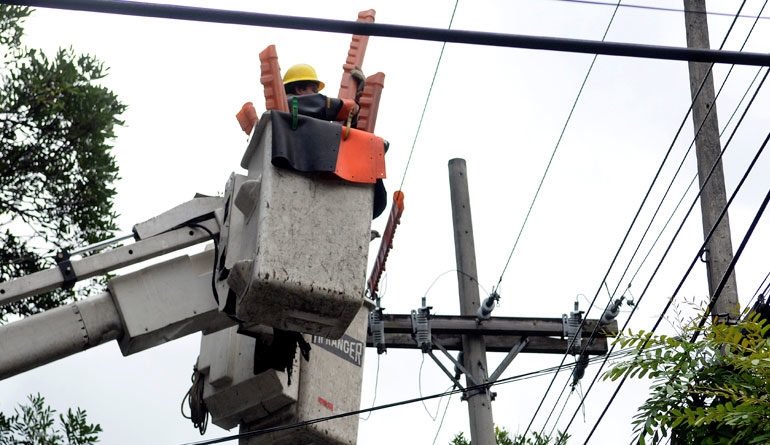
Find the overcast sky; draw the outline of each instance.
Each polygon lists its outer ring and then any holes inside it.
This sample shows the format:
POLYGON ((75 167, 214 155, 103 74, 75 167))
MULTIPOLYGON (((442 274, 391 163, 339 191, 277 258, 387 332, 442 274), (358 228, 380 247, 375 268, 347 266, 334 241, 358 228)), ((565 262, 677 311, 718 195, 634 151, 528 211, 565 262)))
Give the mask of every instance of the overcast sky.
MULTIPOLYGON (((295 63, 313 64, 331 96, 336 92, 350 39, 348 35, 186 22, 39 9, 26 23, 26 45, 52 52, 61 46, 95 55, 111 69, 104 82, 129 106, 114 143, 120 174, 116 206, 122 231, 193 197, 194 193, 221 194, 230 172, 244 173, 239 165, 247 140, 233 117, 245 101, 253 101, 260 113, 264 109, 257 54, 274 43, 284 70, 295 63)), ((479 279, 485 293, 497 282, 593 56, 448 43, 404 185, 406 207, 388 263, 383 301, 388 313, 406 313, 418 307, 423 294, 437 314, 459 314, 456 279, 455 262, 446 162, 456 156, 467 159, 479 279)), ((583 311, 595 293, 690 103, 687 65, 683 62, 599 56, 500 287, 501 303, 496 316, 557 317, 571 310, 577 297, 583 311)), ((103 444, 180 443, 201 439, 191 423, 178 413, 199 350, 198 334, 125 358, 113 342, 0 382, 0 411, 8 412, 29 393, 41 392, 57 410, 78 405, 104 428, 103 444)), ((399 187, 442 43, 371 37, 363 69, 367 75, 380 71, 387 74, 375 132, 391 143, 387 159, 389 195, 399 187)), ((600 40, 614 8, 549 0, 463 2, 459 3, 452 28, 458 29, 600 40)), ((335 19, 355 19, 359 10, 376 8, 377 22, 441 28, 447 27, 455 1, 277 2, 186 0, 179 4, 335 19)), ((703 240, 698 205, 631 322, 633 329, 650 329, 703 240)), ((420 403, 377 412, 359 425, 360 444, 431 443, 439 427, 420 403)), ((606 38, 612 41, 685 46, 683 14, 621 7, 606 38)), ((761 91, 726 153, 724 163, 727 191, 731 193, 770 128, 770 92, 761 91)), ((422 356, 417 350, 392 350, 380 357, 377 405, 417 397, 422 356)), ((511 431, 524 431, 550 380, 550 376, 497 386, 493 405, 495 422, 511 431)), ((642 257, 635 258, 628 275, 618 283, 643 230, 693 136, 689 120, 637 225, 608 280, 609 289, 626 288, 642 257)), ((747 303, 770 268, 765 249, 770 243, 770 217, 764 217, 736 268, 740 300, 747 303)), ((729 212, 734 245, 736 249, 770 184, 770 161, 763 155, 729 212)), ((591 442, 611 445, 630 437, 630 419, 645 397, 645 383, 628 382, 591 442)), ((758 68, 737 66, 717 104, 720 123, 724 127, 758 68)), ((579 444, 586 436, 615 386, 602 382, 587 397, 587 407, 568 431, 579 444)), ((683 216, 681 208, 631 285, 631 293, 638 298, 683 216)), ((460 430, 468 434, 467 405, 453 396, 436 443, 445 444, 460 430)), ((695 173, 695 159, 692 153, 650 233, 657 235, 695 173)), ((692 312, 685 299, 701 303, 707 295, 705 267, 699 263, 679 295, 680 309, 692 312)), ((557 365, 560 355, 521 354, 503 377, 557 365)), ((422 394, 444 391, 451 384, 429 358, 422 367, 422 394)), ((378 356, 369 349, 365 360, 362 407, 372 405, 378 356)), ((770 52, 770 20, 760 20, 746 47, 746 51, 770 52)), ((562 372, 533 425, 539 432, 569 374, 562 372)), ((717 48, 731 22, 729 17, 709 16, 711 45, 717 48)), ((724 48, 738 50, 753 21, 740 18, 724 48)), ((736 13, 740 0, 708 2, 710 12, 736 13)), ((635 4, 682 8, 679 1, 636 0, 635 4)), ((742 14, 757 15, 764 1, 748 0, 742 14)), ((560 423, 566 424, 580 396, 572 395, 560 423)), ((211 424, 205 437, 218 437, 229 433, 211 424)), ((717 87, 723 81, 729 66, 715 67, 717 87)), ((382 232, 388 213, 372 222, 382 232)), ((595 366, 585 374, 583 391, 595 374, 595 366)), ((438 403, 432 399, 426 406, 435 416, 438 403)), ((545 432, 550 430, 561 408, 561 401, 545 432)), ((695 195, 692 189, 685 199, 685 210, 695 195)), ((488 354, 493 366, 503 354, 488 354)), ((605 305, 609 296, 603 290, 598 301, 605 305)), ((618 320, 626 322, 628 306, 618 320)), ((595 307, 589 318, 601 315, 595 307)))

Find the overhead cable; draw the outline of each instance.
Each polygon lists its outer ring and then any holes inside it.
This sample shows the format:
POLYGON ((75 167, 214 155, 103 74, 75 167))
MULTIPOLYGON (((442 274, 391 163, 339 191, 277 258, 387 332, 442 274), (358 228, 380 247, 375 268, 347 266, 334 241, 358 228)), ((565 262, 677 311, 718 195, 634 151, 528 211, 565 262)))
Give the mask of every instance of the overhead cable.
MULTIPOLYGON (((573 114, 599 54, 595 54, 586 73, 563 126, 539 183, 522 224, 497 283, 492 290, 496 291, 499 287, 511 260, 539 194, 567 128, 573 114)), ((606 38, 617 13, 621 0, 619 0, 607 25, 601 40, 603 42, 606 38)))
MULTIPOLYGON (((770 199, 770 188, 764 200, 759 208, 742 241, 733 258, 729 264, 717 288, 716 288, 705 313, 701 318, 697 328, 690 340, 691 344, 695 342, 699 336, 707 318, 709 317, 727 282, 734 269, 735 265, 742 254, 748 241, 752 235, 760 218, 761 218, 770 199)), ((770 139, 770 133, 767 138, 770 139)), ((717 317, 722 314, 716 314, 717 317)))
MULTIPOLYGON (((625 330, 630 320, 646 294, 652 281, 656 275, 674 243, 700 196, 702 190, 702 186, 691 204, 682 222, 678 228, 657 265, 632 311, 621 330, 625 330)), ((753 95, 747 107, 742 114, 738 125, 734 129, 728 141, 713 165, 704 182, 708 182, 718 162, 721 162, 721 157, 729 145, 738 128, 746 115, 764 82, 768 78, 767 71, 758 88, 753 95)), ((764 148, 764 143, 758 151, 754 159, 745 173, 741 181, 723 210, 724 215, 732 200, 755 163, 764 148)), ((578 409, 582 406, 586 398, 590 392, 598 377, 598 372, 588 389, 581 400, 578 409)), ((715 226, 711 228, 710 232, 705 238, 703 245, 704 246, 711 236, 722 217, 721 214, 715 226)), ((576 410, 564 431, 567 431, 574 420, 578 411, 576 410)), ((673 300, 672 296, 663 312, 665 314, 673 300)), ((695 260, 700 257, 700 253, 704 247, 701 247, 695 260)), ((599 372, 606 365, 606 360, 600 367, 599 372)), ((694 261, 687 273, 688 275, 690 270, 695 265, 694 261)), ((684 278, 680 285, 684 283, 684 278)))
MULTIPOLYGON (((420 131, 430 98, 443 55, 445 50, 446 42, 443 42, 439 56, 437 60, 436 64, 430 85, 416 131, 404 170, 399 188, 399 190, 403 190, 403 187, 406 176, 420 131)), ((451 29, 459 1, 460 0, 456 0, 449 24, 447 29, 451 29)))
MULTIPOLYGON (((639 250, 662 206, 683 166, 709 116, 714 109, 717 100, 721 94, 726 83, 733 70, 734 64, 728 72, 714 98, 709 105, 707 105, 708 110, 698 126, 690 144, 674 174, 659 203, 644 232, 619 280, 614 292, 611 294, 611 298, 614 297, 639 250)), ((744 0, 741 4, 737 13, 725 35, 719 48, 723 48, 737 21, 737 17, 742 9, 746 5, 746 0, 744 0)), ((698 98, 709 76, 712 73, 714 64, 712 64, 703 79, 694 97, 698 98)), ((755 20, 754 24, 748 32, 746 38, 741 46, 741 50, 745 47, 756 25, 757 21, 755 20)), ((586 344, 590 344, 591 340, 598 334, 598 326, 595 326, 586 344)), ((672 143, 673 145, 680 135, 681 127, 679 132, 677 132, 672 143)), ((759 13, 760 15, 769 1, 766 0, 759 13)), ((689 190, 689 186, 680 200, 680 204, 689 190)), ((687 114, 692 110, 695 100, 693 100, 687 114)), ((636 272, 629 282, 629 287, 636 276, 636 272)), ((697 178, 697 173, 689 185, 691 186, 697 178)), ((729 144, 729 141, 721 155, 722 157, 729 144)), ((640 267, 646 260, 648 256, 645 256, 640 267)), ((653 244, 654 245, 660 237, 659 235, 653 244)), ((631 316, 629 316, 629 320, 626 321, 626 325, 629 323, 631 316)), ((686 114, 685 119, 688 118, 686 114)), ((631 312, 633 316, 634 311, 631 312)))
MULTIPOLYGON (((635 224, 637 219, 649 196, 661 172, 663 167, 676 143, 681 133, 694 106, 695 100, 700 94, 705 85, 707 80, 713 69, 713 63, 697 89, 685 115, 677 130, 664 158, 639 207, 636 214, 631 223, 606 273, 602 282, 606 286, 606 281, 612 268, 630 233, 635 224)), ((691 144, 681 161, 667 188, 636 247, 623 272, 614 291, 610 295, 610 302, 606 305, 609 307, 620 286, 622 281, 629 269, 651 227, 653 222, 661 208, 663 203, 682 167, 692 147, 692 145, 703 127, 707 117, 714 108, 713 105, 721 92, 727 80, 727 75, 718 93, 712 102, 706 115, 696 131, 691 144)), ((737 20, 737 18, 745 4, 747 0, 744 0, 738 10, 720 45, 720 49, 723 48, 737 20)), ((586 343, 588 346, 598 333, 598 324, 591 333, 586 343)), ((545 393, 541 401, 542 405, 557 375, 554 376, 545 393)), ((597 298, 601 288, 601 283, 600 287, 597 291, 593 299, 589 308, 589 312, 597 298)), ((745 45, 755 26, 752 26, 741 48, 742 49, 745 45)), ((635 308, 626 322, 626 325, 635 312, 635 308)), ((537 409, 530 423, 530 427, 537 413, 537 409)), ((642 262, 642 265, 649 255, 649 251, 642 262)), ((562 360, 562 364, 566 359, 567 353, 562 360)), ((587 312, 585 319, 589 318, 587 312)), ((662 230, 658 238, 662 235, 662 230)), ((590 391, 590 386, 589 389, 586 394, 590 391)), ((634 278, 637 276, 634 273, 634 278)), ((582 322, 580 327, 582 328, 582 322)))
MULTIPOLYGON (((759 157, 770 139, 770 132, 769 132, 743 176, 730 197, 715 223, 706 237, 679 284, 664 308, 654 326, 649 332, 654 333, 667 312, 692 269, 699 259, 703 250, 723 218, 732 202, 744 183, 759 157)), ((588 436, 585 443, 587 443, 606 413, 627 378, 627 374, 620 382, 588 436)), ((764 209, 770 196, 770 190, 755 218, 755 222, 757 221, 764 209)), ((653 279, 651 278, 640 298, 640 302, 653 279)), ((721 158, 721 155, 712 167, 708 177, 713 173, 714 168, 721 158)), ((638 353, 641 353, 645 348, 648 342, 646 340, 640 348, 638 353)), ((697 197, 688 211, 687 217, 697 201, 697 197)), ((752 233, 747 231, 747 235, 742 243, 745 243, 752 233)), ((663 260, 663 258, 654 271, 657 272, 663 260)), ((664 255, 668 253, 672 244, 669 244, 669 249, 667 249, 664 255)), ((767 73, 763 80, 767 79, 767 73)), ((679 228, 680 230, 683 226, 684 222, 679 228)), ((679 229, 675 235, 679 235, 679 229)), ((732 272, 729 268, 727 272, 732 272)), ((737 259, 734 257, 733 262, 737 259)), ((751 229, 753 232, 753 224, 751 229)))
POLYGON ((613 42, 600 42, 585 40, 460 30, 450 30, 421 27, 312 18, 206 8, 111 0, 6 0, 2 3, 59 9, 96 12, 124 15, 204 22, 339 33, 492 46, 646 58, 700 62, 729 63, 744 65, 770 66, 770 54, 749 53, 613 42))
MULTIPOLYGON (((662 11, 666 12, 687 13, 703 14, 712 16, 735 17, 737 16, 734 14, 722 12, 700 11, 689 10, 672 8, 637 4, 629 4, 625 3, 620 6, 627 8, 646 10, 662 11)), ((591 0, 551 0, 570 3, 574 3, 603 6, 615 6, 616 3, 591 0)), ((770 17, 764 16, 738 15, 737 18, 749 18, 770 19, 770 17)))
MULTIPOLYGON (((744 111, 741 116, 738 122, 732 132, 730 137, 726 143, 725 146, 721 152, 719 157, 712 168, 709 174, 703 184, 709 180, 716 166, 716 163, 720 162, 720 161, 730 144, 738 128, 741 124, 748 111, 753 103, 767 76, 766 72, 765 76, 755 91, 752 97, 744 111)), ((741 100, 733 112, 733 117, 743 101, 753 85, 756 79, 756 75, 745 92, 741 100)), ((741 49, 745 46, 755 27, 757 23, 756 19, 748 33, 741 47, 741 49)), ((695 203, 700 195, 703 185, 701 188, 698 193, 698 194, 689 209, 685 217, 685 221, 692 210, 695 203)), ((736 20, 734 19, 723 40, 722 45, 724 45, 729 35, 731 30, 732 30, 736 20)), ((636 310, 635 306, 625 323, 623 329, 628 325, 636 310)), ((727 80, 727 78, 732 71, 732 66, 730 71, 725 78, 719 90, 720 94, 727 80)), ((583 397, 587 396, 596 380, 596 375, 591 384, 583 397)), ((565 431, 568 429, 575 417, 580 407, 578 407, 568 425, 565 431)), ((744 0, 737 12, 736 16, 739 15, 742 9, 746 2, 745 0, 744 0)), ((693 139, 693 142, 698 135, 703 125, 702 122, 693 139)), ((766 0, 763 5, 758 15, 761 14, 764 9, 767 5, 768 1, 766 0)), ((709 112, 714 109, 714 104, 716 100, 716 96, 713 102, 709 106, 709 112)), ((680 200, 676 207, 678 208, 682 201, 686 195, 687 191, 685 193, 680 200)), ((647 285, 648 287, 650 283, 657 272, 657 267, 656 269, 647 285)), ((647 287, 645 289, 641 295, 639 301, 640 302, 646 293, 647 287)), ((648 253, 642 261, 645 262, 651 251, 652 247, 648 253)), ((666 223, 666 227, 673 216, 676 208, 667 222, 666 223)), ((653 247, 662 234, 662 230, 656 239, 653 247)), ((639 268, 633 276, 631 281, 635 278, 639 271, 639 268)), ((591 334, 591 339, 596 334, 596 330, 591 334)), ((695 178, 691 181, 690 186, 691 186, 697 176, 696 174, 695 178)), ((727 129, 727 125, 724 126, 723 133, 727 129)), ((700 91, 700 88, 695 95, 697 97, 700 91)), ((668 249, 672 246, 673 240, 669 245, 668 249)), ((680 224, 680 228, 677 230, 677 234, 682 227, 680 224)), ((668 250, 664 253, 664 259, 668 251, 668 250)), ((704 78, 704 82, 708 75, 708 73, 704 78)), ((585 400, 581 400, 581 406, 584 401, 585 400)), ((703 81, 701 84, 701 89, 703 86, 703 81)), ((660 262, 657 266, 660 267, 660 262)), ((757 74, 758 76, 759 72, 758 70, 757 74)), ((601 369, 605 365, 602 365, 601 369)), ((713 64, 711 68, 713 69, 713 64)), ((677 172, 680 170, 678 168, 677 172)), ((676 238, 676 235, 673 237, 676 238)), ((620 285, 620 282, 617 284, 620 285)), ((681 170, 681 163, 680 168, 681 170)), ((638 301, 637 306, 638 308, 638 301)), ((689 191, 689 185, 688 188, 689 191)), ((717 96, 718 98, 718 93, 717 96)), ((705 116, 704 119, 705 121, 705 116)), ((732 121, 732 116, 731 119, 732 121)), ((721 132, 720 135, 721 137, 721 132)), ((676 140, 676 135, 675 138, 676 140)), ((657 215, 657 210, 656 213, 657 215)), ((665 225, 664 228, 665 230, 665 225)), ((662 264, 662 259, 661 262, 662 264)), ((641 269, 641 264, 640 267, 641 269)), ((622 281, 622 276, 621 279, 622 281)), ((590 344, 590 339, 589 342, 590 344)))
MULTIPOLYGON (((501 379, 475 386, 469 386, 464 389, 454 389, 430 395, 372 407, 349 412, 305 421, 247 432, 206 440, 186 443, 185 445, 208 445, 261 435, 300 427, 364 413, 401 406, 431 399, 440 398, 461 393, 465 391, 488 388, 492 386, 519 381, 541 376, 556 371, 556 366, 543 369, 501 379)), ((635 352, 635 348, 622 349, 611 354, 612 359, 631 355, 635 352)), ((591 364, 607 356, 597 356, 590 360, 591 364)))
MULTIPOLYGON (((589 308, 589 312, 596 301, 603 285, 606 285, 606 281, 616 262, 651 193, 675 145, 676 141, 681 133, 687 122, 688 117, 694 106, 695 100, 694 98, 690 104, 687 111, 680 124, 675 135, 664 156, 626 232, 595 294, 589 308)), ((529 430, 556 379, 556 375, 554 375, 538 405, 525 431, 525 435, 529 430)), ((702 90, 709 76, 705 76, 700 85, 695 95, 697 97, 702 90)), ((560 366, 564 364, 568 353, 565 353, 561 359, 560 366)), ((588 311, 586 316, 580 324, 579 329, 583 328, 584 320, 588 319, 588 311)), ((634 253, 634 257, 641 244, 641 240, 634 253)), ((630 262, 623 274, 624 277, 630 265, 630 262)), ((724 46, 726 40, 726 36, 720 47, 724 46)), ((611 293, 609 305, 614 294, 611 293)), ((571 345, 569 345, 567 351, 571 350, 571 345)))
MULTIPOLYGON (((698 328, 689 342, 694 342, 703 326, 711 308, 718 299, 736 263, 740 257, 745 246, 751 237, 758 222, 761 218, 770 200, 770 191, 769 189, 741 243, 720 282, 719 286, 715 291, 706 314, 702 317, 698 328)), ((621 380, 593 427, 585 441, 584 445, 588 443, 589 440, 611 405, 619 391, 627 379, 629 373, 626 373, 621 380)), ((681 287, 685 279, 700 256, 700 252, 693 261, 685 276, 666 306, 664 310, 650 333, 654 333, 681 287)), ((645 340, 637 352, 637 357, 644 351, 649 340, 645 340)), ((763 149, 770 138, 770 133, 769 133, 763 144, 763 149)), ((736 195, 732 194, 731 200, 736 195)), ((729 206, 729 201, 725 209, 729 206)), ((712 231, 709 235, 713 234, 713 228, 712 231)))

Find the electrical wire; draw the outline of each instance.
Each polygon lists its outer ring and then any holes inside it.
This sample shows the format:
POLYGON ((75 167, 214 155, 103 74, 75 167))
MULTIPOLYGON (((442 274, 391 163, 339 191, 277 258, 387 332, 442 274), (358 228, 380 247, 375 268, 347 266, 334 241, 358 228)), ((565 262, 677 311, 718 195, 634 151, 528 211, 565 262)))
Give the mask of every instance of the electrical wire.
MULTIPOLYGON (((418 374, 418 388, 419 394, 422 399, 423 396, 422 394, 421 381, 423 365, 425 360, 425 354, 422 354, 422 358, 418 374)), ((421 404, 428 415, 431 419, 431 420, 435 422, 438 416, 438 412, 440 409, 440 403, 441 399, 439 399, 439 403, 437 407, 436 415, 431 414, 427 406, 423 400, 421 400, 421 404)))
MULTIPOLYGON (((694 343, 698 338, 707 318, 711 313, 728 281, 729 278, 748 241, 751 237, 755 229, 757 224, 762 216, 770 199, 770 189, 766 196, 756 214, 735 254, 718 285, 704 315, 699 322, 698 327, 691 338, 690 342, 694 343)), ((718 317, 722 314, 714 314, 718 317)), ((770 132, 767 137, 770 139, 770 132)))
MULTIPOLYGON (((445 49, 446 42, 443 42, 439 56, 436 63, 430 86, 427 94, 422 112, 407 160, 402 177, 400 185, 398 190, 404 190, 403 187, 406 176, 411 160, 426 111, 435 81, 445 49)), ((453 22, 459 1, 460 0, 456 0, 450 20, 447 30, 450 30, 453 22)))
POLYGON ((433 441, 433 445, 435 445, 437 439, 443 425, 446 414, 448 410, 449 405, 451 401, 451 394, 447 400, 445 408, 440 422, 433 441))
MULTIPOLYGON (((375 379, 374 392, 372 403, 372 407, 374 407, 376 402, 378 385, 379 380, 380 362, 380 353, 377 356, 377 363, 375 379)), ((369 410, 366 417, 360 416, 359 417, 360 420, 367 421, 370 417, 372 412, 369 410)))
MULTIPOLYGON (((699 11, 681 9, 634 4, 621 4, 622 7, 646 10, 662 11, 666 12, 689 13, 702 14, 714 16, 735 17, 735 15, 730 13, 699 11)), ((615 6, 615 3, 592 0, 550 0, 553 1, 557 1, 571 3, 575 3, 602 6, 615 6)), ((755 16, 745 15, 738 15, 738 18, 755 18, 755 16)), ((764 16, 760 16, 759 19, 770 19, 770 17, 764 16)))
POLYGON ((428 287, 423 295, 422 300, 425 301, 429 292, 432 288, 438 281, 442 277, 450 273, 455 272, 468 278, 471 282, 475 282, 484 293, 489 297, 490 294, 481 284, 477 278, 465 272, 461 271, 457 269, 451 269, 446 271, 439 274, 428 287))
MULTIPOLYGON (((568 386, 569 380, 572 378, 569 376, 562 390, 556 400, 551 410, 543 424, 543 425, 540 431, 540 435, 542 436, 549 421, 554 412, 558 405, 564 392, 568 386)), ((564 407, 565 407, 571 394, 571 390, 566 401, 565 399, 564 407)), ((561 417, 561 414, 558 416, 561 417)), ((558 419, 555 421, 558 422, 558 419)), ((563 407, 562 410, 563 412, 563 407)))
MULTIPOLYGON (((570 109, 569 113, 561 130, 539 183, 536 190, 517 236, 503 268, 497 283, 493 288, 493 291, 499 291, 500 285, 512 258, 539 194, 567 128, 590 75, 599 55, 595 54, 588 69, 570 109)), ((617 13, 620 4, 622 0, 618 0, 616 7, 607 25, 603 35, 601 41, 604 42, 617 13)))
MULTIPOLYGON (((734 66, 731 66, 718 91, 708 108, 707 112, 694 135, 691 142, 658 205, 651 219, 619 280, 614 292, 612 294, 610 300, 613 298, 640 248, 672 187, 676 178, 679 174, 694 144, 711 112, 716 107, 714 106, 733 70, 734 66)), ((630 287, 639 271, 646 261, 649 255, 671 220, 679 206, 683 201, 698 175, 696 174, 683 194, 671 215, 664 225, 650 249, 640 264, 628 285, 630 287)), ((734 18, 733 22, 727 31, 719 48, 723 48, 738 18, 734 18)), ((713 69, 713 65, 711 65, 698 90, 694 97, 698 97, 708 77, 713 69)), ((744 41, 740 49, 742 50, 747 43, 758 21, 755 20, 744 41)), ((589 344, 597 332, 598 324, 591 334, 587 343, 589 344)), ((739 15, 747 0, 744 0, 735 16, 739 15)), ((766 0, 758 14, 762 13, 767 5, 768 0, 766 0)), ((754 82, 753 80, 744 94, 744 99, 754 82)), ((734 117, 743 99, 732 113, 734 117)), ((725 147, 720 156, 723 156, 730 142, 725 147)), ((727 124, 720 133, 720 137, 727 128, 727 124)), ((673 142, 678 138, 678 134, 676 135, 673 142)))
MULTIPOLYGON (((640 248, 661 208, 664 201, 672 187, 696 139, 704 125, 709 115, 714 108, 713 106, 726 83, 729 76, 732 71, 732 67, 725 78, 717 94, 709 107, 707 112, 699 126, 687 151, 684 155, 664 194, 657 207, 636 247, 623 272, 614 291, 610 296, 610 300, 607 305, 607 309, 611 303, 614 296, 617 292, 620 286, 622 281, 629 269, 640 248)), ((658 170, 630 226, 614 258, 604 278, 603 283, 606 287, 606 280, 618 256, 624 245, 631 230, 635 224, 636 220, 640 213, 666 161, 682 131, 686 123, 688 117, 694 106, 695 100, 700 94, 713 69, 713 64, 712 64, 704 77, 695 93, 688 109, 680 125, 658 170)), ((719 48, 723 48, 737 20, 737 17, 740 13, 746 2, 746 0, 744 0, 739 8, 731 25, 727 31, 719 48)), ((598 331, 599 325, 597 324, 586 342, 586 347, 590 344, 598 331)), ((756 21, 749 32, 748 32, 741 49, 745 46, 754 29, 756 21)), ((543 403, 556 377, 556 375, 549 385, 541 401, 541 405, 543 403)), ((598 296, 599 290, 598 290, 588 310, 592 308, 595 301, 598 296)), ((581 322, 579 329, 581 329, 586 319, 588 319, 588 311, 585 318, 581 322)), ((648 251, 648 255, 643 259, 637 272, 644 263, 649 255, 648 251)), ((530 423, 530 427, 539 410, 539 406, 530 423)), ((566 358, 567 354, 566 352, 561 363, 563 363, 566 358)), ((630 318, 636 312, 632 310, 630 318)), ((629 290, 633 279, 629 283, 628 288, 629 290)), ((725 151, 729 143, 729 141, 725 146, 725 151)), ((764 10, 764 5, 763 7, 759 14, 764 10)), ((659 238, 662 234, 662 230, 658 237, 659 238)), ((655 242, 657 244, 657 238, 655 242)), ((687 191, 685 191, 686 196, 687 191)))
MULTIPOLYGON (((569 399, 573 393, 575 389, 571 390, 563 406, 548 435, 548 437, 552 437, 553 433, 556 428, 561 417, 568 403, 569 399)), ((542 430, 541 432, 541 437, 542 435, 542 430)))
MULTIPOLYGON (((760 291, 770 275, 770 270, 760 284, 756 290, 752 297, 744 308, 742 312, 741 317, 745 317, 747 313, 751 310, 752 304, 754 300, 760 293, 760 291)), ((770 287, 770 283, 768 283, 768 287, 761 295, 766 295, 768 290, 770 287)))
POLYGON ((180 408, 183 417, 191 420, 193 424, 199 431, 201 435, 205 434, 207 428, 209 417, 209 412, 204 399, 204 376, 195 365, 193 371, 191 378, 192 385, 183 398, 180 408), (190 412, 190 417, 184 413, 184 404, 187 399, 190 412))
MULTIPOLYGON (((706 313, 702 318, 698 328, 689 342, 695 341, 710 311, 718 299, 720 294, 727 282, 729 277, 745 246, 750 238, 770 199, 770 189, 764 199, 743 239, 739 248, 729 265, 723 276, 706 313)), ((583 445, 587 444, 617 395, 627 379, 628 375, 627 372, 621 380, 615 390, 593 427, 583 445)), ((700 256, 700 251, 695 257, 679 285, 650 332, 650 335, 654 333, 690 272, 700 256)), ((709 238, 713 234, 714 228, 718 225, 718 221, 723 217, 730 203, 728 202, 714 227, 709 234, 709 238)), ((646 340, 639 348, 637 355, 641 355, 649 341, 646 340)), ((764 147, 770 139, 770 132, 762 145, 764 147)), ((735 192, 731 197, 730 201, 735 196, 735 192)), ((706 242, 702 245, 705 246, 706 242)))
MULTIPOLYGON (((632 311, 621 330, 625 330, 639 305, 643 299, 652 281, 656 275, 694 207, 700 197, 702 186, 697 195, 694 199, 681 223, 664 253, 662 257, 652 274, 632 311)), ((728 141, 718 157, 713 164, 709 173, 703 182, 707 183, 725 151, 729 145, 738 128, 749 110, 768 75, 768 70, 741 116, 739 123, 734 129, 728 141)), ((753 167, 766 144, 766 142, 761 146, 728 202, 717 221, 717 226, 727 209, 753 167)), ((692 268, 699 257, 703 248, 710 239, 716 227, 716 224, 705 238, 704 242, 695 259, 688 270, 687 275, 692 268)), ((578 408, 583 405, 585 399, 590 392, 598 378, 598 372, 581 401, 578 408)), ((577 409, 564 431, 567 431, 577 415, 577 409)), ((673 300, 673 296, 669 301, 664 312, 665 313, 673 300)), ((600 367, 600 372, 606 363, 606 360, 600 367)), ((684 282, 683 279, 678 288, 678 290, 684 282)))
MULTIPOLYGON (((700 257, 701 253, 713 235, 714 232, 726 213, 730 205, 741 188, 762 152, 770 139, 770 132, 769 132, 743 176, 733 192, 709 233, 706 237, 697 254, 691 263, 684 276, 675 290, 655 324, 649 332, 654 333, 667 312, 692 269, 700 257)), ((621 380, 602 413, 597 420, 587 438, 586 437, 586 444, 601 421, 614 400, 617 394, 627 379, 627 374, 621 380)), ((673 243, 673 239, 662 259, 640 297, 640 301, 644 296, 654 276, 673 243)), ((721 155, 713 165, 707 179, 704 183, 707 182, 721 158, 721 155)), ((770 199, 770 193, 769 191, 761 210, 763 211, 768 199, 770 199)), ((647 343, 646 340, 639 350, 639 354, 643 351, 647 343)), ((688 217, 697 200, 697 197, 688 211, 688 217)), ((674 237, 680 233, 678 229, 674 237)), ((763 82, 768 77, 766 73, 763 82)), ((757 216, 762 216, 759 212, 757 216)), ((744 237, 744 242, 748 240, 744 237)), ((679 228, 683 227, 683 223, 679 228)), ((733 262, 736 260, 734 256, 733 262)))
MULTIPOLYGON (((633 283, 652 252, 679 208, 684 201, 687 194, 697 179, 697 173, 696 173, 685 190, 680 199, 674 208, 647 252, 629 281, 629 286, 633 283)), ((759 75, 762 69, 761 67, 756 73, 752 81, 744 93, 741 99, 734 109, 730 117, 720 133, 720 137, 724 134, 733 118, 737 113, 744 100, 750 91, 759 75)), ((727 76, 719 90, 721 92, 722 88, 727 80, 727 76)), ((713 101, 711 108, 713 108, 713 101)))
MULTIPOLYGON (((497 385, 526 380, 548 374, 556 371, 558 367, 550 367, 505 378, 479 385, 466 387, 465 390, 459 389, 453 389, 439 393, 400 401, 320 418, 248 432, 195 442, 189 442, 184 445, 209 445, 244 438, 253 437, 264 434, 296 428, 373 411, 392 408, 414 403, 421 401, 450 396, 464 392, 479 389, 485 389, 497 385)), ((616 351, 611 354, 603 356, 596 356, 589 360, 589 365, 607 357, 616 358, 622 358, 635 354, 636 348, 628 348, 616 351)))
POLYGON ((748 53, 613 42, 598 42, 585 40, 472 31, 440 29, 410 26, 311 18, 228 10, 113 0, 18 0, 13 4, 68 10, 98 12, 125 15, 202 22, 326 32, 469 44, 594 54, 700 62, 730 63, 770 67, 770 54, 748 53))
POLYGON ((219 297, 218 292, 216 288, 216 270, 218 262, 219 245, 218 244, 219 240, 219 236, 214 235, 211 230, 200 224, 196 223, 187 223, 186 225, 192 228, 198 228, 206 232, 212 240, 214 244, 214 258, 212 274, 211 283, 212 292, 216 302, 219 304, 219 297))
MULTIPOLYGON (((672 142, 669 146, 634 216, 600 284, 591 303, 591 308, 598 297, 602 284, 606 285, 606 281, 618 258, 638 218, 650 195, 652 190, 660 175, 668 159, 681 132, 686 124, 689 115, 693 108, 695 100, 693 100, 680 124, 672 142)), ((557 376, 554 375, 538 405, 525 431, 524 436, 528 432, 548 394, 557 376)), ((705 76, 698 89, 695 95, 696 97, 700 94, 708 76, 705 76)), ((569 351, 572 346, 572 341, 561 360, 560 367, 564 364, 569 351)), ((578 331, 582 329, 585 321, 588 317, 586 312, 586 317, 581 320, 578 331)))

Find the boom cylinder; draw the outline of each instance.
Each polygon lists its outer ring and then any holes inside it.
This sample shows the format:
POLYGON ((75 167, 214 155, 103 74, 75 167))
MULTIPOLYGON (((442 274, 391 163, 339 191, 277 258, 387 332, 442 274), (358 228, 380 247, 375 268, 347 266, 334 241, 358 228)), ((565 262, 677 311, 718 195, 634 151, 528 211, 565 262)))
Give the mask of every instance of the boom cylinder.
POLYGON ((0 327, 0 380, 1 380, 118 338, 122 335, 123 326, 111 296, 107 291, 96 296, 71 304, 40 313, 0 327))

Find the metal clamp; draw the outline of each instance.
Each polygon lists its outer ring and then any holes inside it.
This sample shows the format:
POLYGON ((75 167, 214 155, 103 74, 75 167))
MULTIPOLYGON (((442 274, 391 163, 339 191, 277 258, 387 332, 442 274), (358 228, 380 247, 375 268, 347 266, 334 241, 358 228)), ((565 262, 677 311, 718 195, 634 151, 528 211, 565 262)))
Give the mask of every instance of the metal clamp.
POLYGON ((63 280, 61 287, 63 289, 72 289, 78 280, 70 260, 70 253, 66 250, 62 250, 56 254, 56 258, 57 264, 62 274, 63 280))

